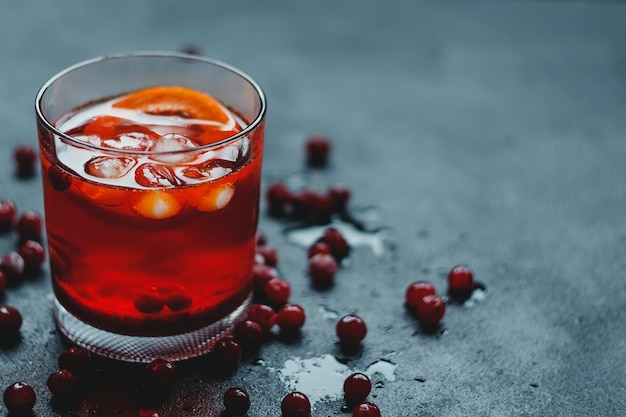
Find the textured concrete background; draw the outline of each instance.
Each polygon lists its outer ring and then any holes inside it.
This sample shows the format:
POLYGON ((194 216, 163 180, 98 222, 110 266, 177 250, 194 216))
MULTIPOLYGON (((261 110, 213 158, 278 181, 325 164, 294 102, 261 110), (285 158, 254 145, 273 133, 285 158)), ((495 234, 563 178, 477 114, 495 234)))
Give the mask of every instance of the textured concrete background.
MULTIPOLYGON (((19 344, 0 348, 0 388, 20 379, 33 385, 38 393, 36 416, 136 415, 137 407, 153 406, 166 416, 219 416, 222 410, 221 395, 228 386, 243 385, 253 397, 249 416, 278 416, 280 400, 290 389, 278 372, 287 361, 337 356, 352 370, 362 370, 382 359, 397 366, 392 373, 375 373, 371 399, 389 416, 626 416, 626 186, 626 4, 617 2, 463 1, 207 1, 111 0, 104 2, 73 0, 42 1, 26 0, 0 2, 0 141, 0 197, 14 200, 20 209, 32 208, 42 211, 41 181, 16 179, 10 155, 15 144, 36 143, 33 102, 37 89, 51 75, 71 64, 97 55, 134 50, 180 50, 192 44, 206 55, 231 63, 253 76, 264 88, 269 100, 264 186, 279 178, 323 188, 340 181, 352 188, 351 211, 371 226, 385 228, 385 252, 375 257, 369 247, 357 247, 329 292, 311 289, 305 274, 305 250, 289 241, 284 224, 263 215, 260 226, 280 253, 280 273, 293 284, 292 300, 306 307, 309 319, 297 340, 272 339, 228 378, 211 378, 202 359, 181 365, 182 379, 170 396, 149 405, 135 388, 136 368, 102 362, 98 380, 79 404, 67 411, 52 404, 45 382, 64 346, 52 323, 49 272, 8 290, 0 302, 18 307, 25 316, 19 344), (468 263, 487 288, 486 297, 472 307, 450 306, 443 322, 444 334, 425 335, 402 305, 405 287, 416 279, 428 279, 444 292, 446 270, 458 263, 468 263), (354 312, 364 317, 370 330, 361 351, 346 357, 336 345, 334 331, 336 316, 354 312), (328 134, 334 142, 331 165, 323 171, 304 170, 304 141, 313 131, 328 134)), ((334 394, 315 403, 313 416, 341 415, 342 398, 334 394)), ((2 235, 0 245, 3 254, 14 247, 14 236, 2 235)))

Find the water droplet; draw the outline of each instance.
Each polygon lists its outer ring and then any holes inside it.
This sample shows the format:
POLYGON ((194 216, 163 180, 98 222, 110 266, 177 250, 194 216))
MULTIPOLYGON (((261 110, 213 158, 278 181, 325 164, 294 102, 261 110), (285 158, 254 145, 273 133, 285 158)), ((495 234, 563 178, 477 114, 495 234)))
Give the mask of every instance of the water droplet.
POLYGON ((323 318, 327 320, 335 320, 339 318, 339 312, 331 309, 327 306, 322 304, 319 305, 319 310, 323 318))
POLYGON ((396 380, 395 372, 397 368, 397 365, 385 359, 381 359, 368 366, 365 373, 371 376, 377 373, 381 375, 388 381, 392 382, 396 380))
POLYGON ((482 289, 478 288, 472 291, 472 293, 468 299, 463 303, 464 307, 472 307, 481 302, 486 298, 486 291, 482 289))

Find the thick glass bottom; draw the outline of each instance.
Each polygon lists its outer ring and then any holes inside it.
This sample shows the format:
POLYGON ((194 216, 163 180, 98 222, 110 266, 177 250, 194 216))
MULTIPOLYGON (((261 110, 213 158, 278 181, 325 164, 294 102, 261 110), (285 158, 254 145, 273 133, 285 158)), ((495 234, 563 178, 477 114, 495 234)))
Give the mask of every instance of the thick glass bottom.
POLYGON ((147 363, 157 358, 161 358, 171 361, 179 361, 200 356, 209 352, 217 340, 229 333, 236 322, 240 320, 252 302, 249 296, 243 303, 230 314, 206 327, 186 333, 169 336, 148 337, 140 336, 131 336, 109 332, 92 326, 85 323, 70 313, 55 299, 53 310, 56 323, 60 331, 73 343, 97 355, 121 361, 147 363))

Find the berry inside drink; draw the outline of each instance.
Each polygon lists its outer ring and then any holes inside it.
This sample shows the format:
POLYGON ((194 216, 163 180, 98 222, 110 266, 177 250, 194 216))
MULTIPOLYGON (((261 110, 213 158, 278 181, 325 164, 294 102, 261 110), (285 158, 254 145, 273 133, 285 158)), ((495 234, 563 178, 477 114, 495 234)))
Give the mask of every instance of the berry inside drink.
POLYGON ((41 140, 47 230, 53 285, 57 299, 67 311, 86 323, 109 332, 138 336, 165 336, 193 331, 219 320, 246 302, 251 292, 259 198, 263 128, 236 137, 250 122, 206 93, 182 87, 157 86, 86 104, 57 119, 55 127, 73 138, 68 140, 56 134, 41 140))

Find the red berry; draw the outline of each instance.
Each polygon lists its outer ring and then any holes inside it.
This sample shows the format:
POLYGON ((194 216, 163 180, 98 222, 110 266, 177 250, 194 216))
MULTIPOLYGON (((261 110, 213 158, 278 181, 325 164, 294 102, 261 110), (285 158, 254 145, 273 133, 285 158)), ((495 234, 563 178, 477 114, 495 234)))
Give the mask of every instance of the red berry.
POLYGON ((264 260, 264 264, 272 267, 276 267, 278 263, 278 253, 276 249, 267 245, 263 245, 265 246, 260 246, 256 248, 256 253, 261 255, 264 260))
POLYGON ((429 295, 435 295, 436 291, 435 287, 428 281, 417 281, 410 284, 407 288, 405 294, 405 301, 408 306, 415 308, 424 296, 429 295))
POLYGON ((41 215, 36 212, 32 210, 25 210, 19 217, 15 225, 15 228, 21 240, 40 240, 42 234, 43 224, 41 215))
POLYGON ((338 269, 337 263, 334 257, 329 254, 318 253, 310 258, 308 262, 308 273, 315 283, 326 283, 331 282, 334 278, 338 269))
POLYGON ((345 379, 343 387, 346 400, 351 403, 359 403, 365 400, 369 394, 371 390, 371 382, 368 376, 362 373, 357 372, 352 374, 345 379))
POLYGON ((447 277, 448 289, 448 293, 454 298, 464 299, 470 296, 474 286, 474 281, 473 274, 470 268, 464 265, 457 265, 449 273, 447 277))
POLYGON ((30 176, 34 173, 38 156, 37 151, 30 146, 24 145, 17 147, 14 152, 14 158, 17 165, 17 169, 18 175, 23 177, 30 176))
POLYGON ((0 336, 10 336, 16 334, 20 330, 23 320, 21 313, 15 308, 11 306, 7 305, 0 305, 0 336))
POLYGON ((69 347, 59 355, 57 363, 60 369, 66 369, 75 374, 81 374, 87 371, 91 364, 91 354, 84 349, 79 347, 69 347))
POLYGON ((156 358, 146 365, 146 380, 151 387, 158 389, 169 389, 174 385, 177 379, 177 370, 175 365, 170 361, 160 358, 156 358))
POLYGON ((2 295, 6 289, 7 282, 5 274, 0 270, 0 296, 2 296, 2 295))
POLYGON ((248 319, 257 323, 260 325, 263 332, 270 332, 275 323, 276 314, 272 307, 265 304, 253 304, 250 308, 248 315, 248 319))
POLYGON ((6 228, 12 225, 15 219, 17 213, 17 209, 16 205, 12 201, 4 200, 0 200, 0 228, 6 228))
POLYGON ((315 135, 308 138, 306 142, 306 147, 307 163, 311 166, 318 167, 325 166, 327 163, 331 148, 331 144, 330 139, 325 136, 319 135, 315 135))
POLYGON ((319 241, 321 242, 317 242, 308 248, 307 253, 307 257, 310 258, 315 255, 319 253, 326 254, 331 254, 331 250, 329 245, 327 243, 323 242, 319 241))
POLYGON ((282 417, 309 417, 311 413, 311 405, 309 400, 307 396, 300 392, 291 392, 285 396, 281 402, 282 417))
POLYGON ((75 375, 70 371, 66 369, 61 369, 49 375, 47 381, 47 385, 49 390, 53 396, 62 398, 69 397, 76 393, 78 386, 78 381, 75 375))
POLYGON ((258 231, 257 230, 256 239, 256 243, 257 247, 266 245, 267 243, 267 239, 265 235, 262 232, 258 231))
POLYGON ((235 324, 233 328, 233 336, 243 347, 248 348, 255 348, 259 346, 262 342, 263 338, 263 331, 261 327, 258 323, 251 320, 244 320, 235 324))
POLYGON ((16 252, 9 252, 3 256, 0 260, 0 269, 5 275, 8 280, 14 279, 19 277, 23 273, 25 266, 24 260, 20 254, 16 252))
POLYGON ((290 199, 291 217, 297 219, 305 219, 313 214, 315 201, 318 197, 318 193, 315 189, 307 187, 297 192, 292 194, 290 199))
POLYGON ((212 353, 214 360, 214 364, 218 367, 220 371, 229 371, 233 369, 238 365, 242 358, 242 348, 238 341, 233 337, 229 336, 225 336, 216 342, 213 348, 212 353))
POLYGON ((269 185, 266 191, 266 200, 268 204, 268 208, 271 215, 278 216, 283 216, 285 215, 290 204, 291 197, 291 193, 289 189, 285 184, 281 183, 274 183, 269 185))
POLYGON ((55 166, 51 166, 48 170, 47 175, 49 181, 53 189, 60 191, 65 191, 71 187, 72 181, 72 177, 55 166))
POLYGON ((250 408, 250 398, 248 394, 244 389, 237 387, 231 387, 224 393, 223 401, 226 411, 229 415, 238 416, 244 416, 250 408))
POLYGON ((170 310, 174 312, 183 310, 189 307, 192 303, 192 298, 188 295, 182 292, 175 292, 166 296, 168 297, 165 300, 165 304, 170 310))
POLYGON ((6 407, 10 413, 23 414, 27 413, 34 407, 36 400, 36 395, 34 389, 29 385, 23 382, 16 382, 8 387, 5 391, 3 399, 6 407))
POLYGON ((333 202, 335 212, 340 212, 345 211, 347 205, 350 198, 350 191, 348 187, 342 184, 335 184, 329 188, 328 195, 333 202))
POLYGON ((277 270, 273 267, 263 264, 255 264, 253 267, 253 284, 255 292, 262 294, 266 283, 275 278, 279 277, 277 270))
POLYGON ((264 292, 267 299, 276 304, 282 304, 287 303, 291 294, 291 285, 286 281, 280 278, 273 278, 265 284, 264 288, 264 292))
POLYGON ((381 413, 379 408, 374 404, 370 402, 365 402, 356 406, 353 411, 352 417, 381 417, 381 413))
POLYGON ((17 253, 22 256, 25 265, 25 269, 31 271, 39 269, 43 264, 45 260, 45 251, 43 247, 39 242, 32 240, 26 240, 17 248, 17 253))
POLYGON ((166 299, 162 294, 156 293, 150 293, 140 295, 134 300, 134 305, 137 311, 146 314, 151 314, 160 312, 164 308, 166 303, 166 299))
POLYGON ((285 304, 278 312, 276 318, 276 324, 280 327, 281 331, 286 332, 293 332, 297 331, 302 328, 305 322, 306 318, 305 311, 303 307, 297 304, 285 304))
POLYGON ((330 247, 332 255, 339 261, 348 256, 350 251, 350 247, 344 237, 337 229, 333 227, 328 227, 325 231, 320 240, 325 243, 330 247))
POLYGON ((336 325, 336 334, 342 344, 349 346, 357 345, 364 339, 367 333, 367 328, 365 323, 359 316, 353 315, 348 315, 341 318, 336 325))
POLYGON ((446 304, 442 298, 436 295, 428 295, 423 297, 416 307, 416 313, 419 321, 428 325, 435 325, 439 324, 445 314, 446 304))

